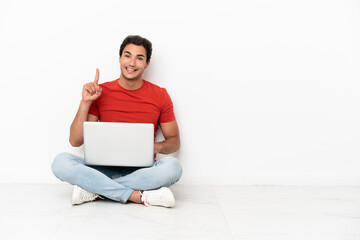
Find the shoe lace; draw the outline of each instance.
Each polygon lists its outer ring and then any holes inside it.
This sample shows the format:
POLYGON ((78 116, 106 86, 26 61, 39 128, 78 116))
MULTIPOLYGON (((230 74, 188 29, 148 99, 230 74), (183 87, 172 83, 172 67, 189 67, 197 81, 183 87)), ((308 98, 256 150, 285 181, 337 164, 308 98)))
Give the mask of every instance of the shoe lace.
POLYGON ((92 201, 96 199, 97 197, 97 195, 93 193, 89 192, 85 190, 82 192, 81 199, 87 201, 92 201))
POLYGON ((145 197, 144 201, 146 204, 144 205, 154 205, 161 204, 163 201, 163 199, 161 195, 159 194, 153 194, 149 196, 147 196, 145 197))

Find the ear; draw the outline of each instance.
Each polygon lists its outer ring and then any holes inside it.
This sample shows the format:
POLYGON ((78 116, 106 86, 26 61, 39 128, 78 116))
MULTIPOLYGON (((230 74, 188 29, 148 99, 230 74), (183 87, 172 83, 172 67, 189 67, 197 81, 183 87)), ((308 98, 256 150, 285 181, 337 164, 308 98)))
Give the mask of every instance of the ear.
POLYGON ((121 56, 119 56, 119 61, 120 63, 121 56))
POLYGON ((149 65, 151 60, 149 60, 146 65, 145 67, 146 69, 149 65))

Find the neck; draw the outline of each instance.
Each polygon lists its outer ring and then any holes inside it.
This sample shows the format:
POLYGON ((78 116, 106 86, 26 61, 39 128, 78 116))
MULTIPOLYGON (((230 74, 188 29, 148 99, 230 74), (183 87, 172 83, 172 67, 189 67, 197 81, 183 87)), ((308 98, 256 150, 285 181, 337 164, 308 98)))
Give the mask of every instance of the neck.
POLYGON ((141 88, 142 84, 143 84, 142 77, 140 77, 136 79, 130 80, 125 78, 121 75, 118 81, 119 85, 123 88, 127 90, 136 90, 140 88, 141 88))

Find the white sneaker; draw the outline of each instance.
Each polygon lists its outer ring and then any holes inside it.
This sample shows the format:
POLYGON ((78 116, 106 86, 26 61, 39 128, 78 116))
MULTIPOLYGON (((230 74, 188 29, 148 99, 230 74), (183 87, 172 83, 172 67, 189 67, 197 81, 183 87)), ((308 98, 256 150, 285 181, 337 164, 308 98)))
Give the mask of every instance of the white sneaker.
POLYGON ((74 185, 72 197, 71 204, 72 202, 72 205, 82 204, 83 203, 93 201, 99 197, 99 195, 91 192, 89 192, 83 189, 76 185, 74 185))
POLYGON ((157 206, 170 207, 174 207, 175 205, 175 199, 172 193, 169 188, 165 187, 155 190, 147 191, 143 191, 141 198, 142 203, 146 206, 157 206))

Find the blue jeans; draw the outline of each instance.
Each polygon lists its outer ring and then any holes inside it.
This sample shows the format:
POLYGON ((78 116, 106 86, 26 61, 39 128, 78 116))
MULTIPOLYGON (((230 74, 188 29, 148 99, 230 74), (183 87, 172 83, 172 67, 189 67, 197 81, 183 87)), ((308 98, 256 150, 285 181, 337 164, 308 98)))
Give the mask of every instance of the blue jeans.
POLYGON ((153 166, 147 168, 129 167, 94 166, 85 165, 83 158, 69 153, 61 153, 56 156, 52 164, 52 170, 55 176, 61 180, 80 187, 86 190, 116 201, 126 203, 134 190, 146 190, 157 189, 164 186, 168 186, 172 185, 178 181, 182 174, 182 168, 178 160, 170 155, 156 161, 153 166))

